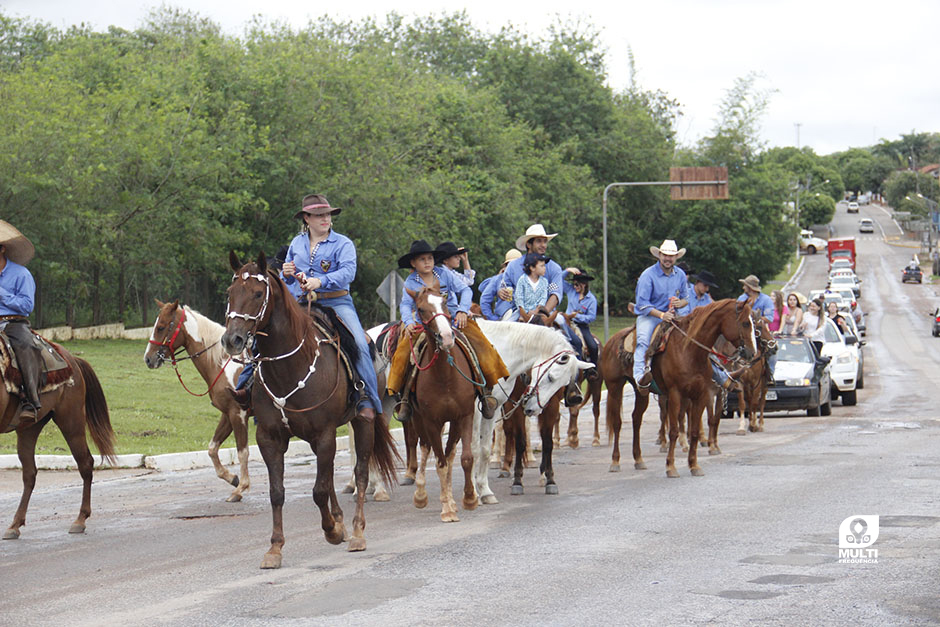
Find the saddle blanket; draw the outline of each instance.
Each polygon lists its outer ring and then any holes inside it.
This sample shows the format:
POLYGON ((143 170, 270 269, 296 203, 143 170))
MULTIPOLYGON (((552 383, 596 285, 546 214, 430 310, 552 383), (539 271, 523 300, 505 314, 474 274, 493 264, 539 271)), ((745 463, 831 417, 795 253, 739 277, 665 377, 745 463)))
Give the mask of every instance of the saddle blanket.
MULTIPOLYGON (((41 348, 42 362, 39 390, 40 394, 57 389, 64 385, 73 383, 73 370, 62 354, 61 347, 47 340, 34 332, 33 337, 37 346, 41 348)), ((15 355, 6 333, 0 333, 0 369, 6 390, 11 394, 18 395, 23 382, 22 376, 15 358, 15 355)))

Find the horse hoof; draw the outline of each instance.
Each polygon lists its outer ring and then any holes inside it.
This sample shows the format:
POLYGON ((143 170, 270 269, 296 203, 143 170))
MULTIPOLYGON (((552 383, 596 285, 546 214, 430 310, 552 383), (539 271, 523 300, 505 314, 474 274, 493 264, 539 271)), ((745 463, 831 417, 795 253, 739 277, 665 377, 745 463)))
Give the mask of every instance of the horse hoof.
POLYGON ((83 534, 86 528, 84 524, 78 523, 73 523, 69 529, 69 534, 83 534))
POLYGON ((20 538, 20 533, 19 529, 10 528, 5 531, 2 537, 3 540, 12 540, 20 538))
POLYGON ((689 450, 689 446, 687 445, 683 445, 681 450, 683 451, 681 452, 688 452, 689 450))
POLYGON ((355 487, 351 485, 347 485, 342 489, 342 494, 350 494, 354 493, 355 489, 355 487))
POLYGON ((524 493, 524 487, 521 485, 516 485, 518 484, 511 486, 511 495, 523 495, 524 493))
POLYGON ((446 523, 459 522, 459 518, 456 513, 450 512, 446 513, 442 513, 441 518, 442 522, 446 523))
POLYGON ((237 475, 233 475, 231 480, 228 482, 234 487, 238 487, 239 483, 239 478, 237 475))
POLYGON ((413 502, 415 507, 419 509, 425 508, 428 504, 428 496, 426 495, 423 497, 419 497, 417 496, 413 497, 413 502))
POLYGON ((558 495, 559 493, 557 484, 549 484, 545 486, 545 495, 558 495))
POLYGON ((480 498, 481 503, 485 505, 498 504, 499 502, 497 498, 494 494, 490 494, 484 496, 480 498))
POLYGON ((741 436, 745 436, 747 432, 743 429, 739 429, 736 431, 736 435, 741 436))
POLYGON ((279 554, 273 554, 267 553, 264 557, 261 564, 261 569, 277 569, 281 567, 282 560, 282 556, 279 554))
MULTIPOLYGON (((636 470, 646 470, 647 466, 645 462, 641 461, 640 462, 636 462, 634 466, 636 470)), ((619 470, 619 464, 618 466, 618 472, 619 470)))
POLYGON ((663 444, 660 448, 660 453, 668 453, 668 446, 667 444, 663 444))
POLYGON ((719 448, 715 447, 716 448, 710 448, 709 451, 709 455, 719 455, 721 454, 721 450, 719 448))
POLYGON ((700 477, 705 475, 704 471, 700 468, 696 467, 697 468, 692 468, 690 469, 692 477, 693 476, 700 477))
POLYGON ((235 502, 240 502, 242 499, 242 495, 239 493, 232 493, 226 500, 226 502, 234 503, 235 502))
POLYGON ((539 481, 539 486, 542 487, 546 487, 547 483, 546 479, 544 475, 541 475, 539 481))
POLYGON ((592 446, 596 447, 601 445, 600 442, 601 441, 597 438, 594 438, 592 442, 592 446))
POLYGON ((346 533, 345 526, 341 523, 337 523, 334 527, 332 531, 324 533, 326 539, 330 544, 337 545, 346 540, 346 533))
POLYGON ((390 496, 386 490, 382 489, 380 490, 376 490, 373 499, 376 502, 390 502, 390 496))
POLYGON ((499 478, 506 478, 510 477, 510 473, 509 472, 501 469, 497 476, 499 478))
POLYGON ((568 446, 573 449, 575 449, 579 448, 579 439, 577 438, 569 438, 568 441, 568 446))
POLYGON ((412 485, 416 482, 415 481, 414 477, 405 476, 400 482, 400 485, 405 486, 412 485))
POLYGON ((364 537, 353 537, 349 542, 347 550, 349 552, 353 552, 364 551, 366 548, 366 541, 364 537))
POLYGON ((666 474, 668 478, 679 478, 679 473, 674 469, 667 469, 666 474))
POLYGON ((764 427, 762 426, 760 426, 756 428, 757 433, 758 432, 762 432, 764 431, 764 427))
POLYGON ((473 499, 463 499, 462 504, 464 510, 469 511, 475 510, 478 506, 478 501, 476 497, 471 498, 473 499))

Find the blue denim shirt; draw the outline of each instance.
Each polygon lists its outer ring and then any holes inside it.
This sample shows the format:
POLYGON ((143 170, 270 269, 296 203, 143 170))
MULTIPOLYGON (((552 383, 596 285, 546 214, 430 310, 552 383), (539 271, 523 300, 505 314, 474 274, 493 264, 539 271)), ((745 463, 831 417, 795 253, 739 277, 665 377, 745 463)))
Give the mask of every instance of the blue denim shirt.
MULTIPOLYGON (((757 297, 752 307, 752 311, 759 311, 761 316, 772 322, 774 318, 774 304, 772 298, 768 295, 761 292, 757 297)), ((737 301, 742 302, 749 298, 745 292, 738 297, 737 301)))
POLYGON ((674 266, 669 276, 663 272, 661 265, 657 262, 643 271, 637 283, 635 308, 638 315, 651 315, 652 308, 665 313, 668 309, 670 297, 674 296, 680 299, 688 299, 689 286, 686 274, 681 268, 674 266))
MULTIPOLYGON (((292 240, 284 262, 293 262, 299 272, 303 272, 308 278, 317 277, 322 283, 316 292, 330 292, 348 290, 357 273, 357 256, 355 244, 347 237, 332 230, 327 238, 315 246, 312 258, 309 236, 305 233, 300 233, 292 240)), ((299 296, 299 283, 294 276, 287 277, 281 274, 290 291, 296 296, 299 296)))
MULTIPOLYGON (((449 269, 438 266, 433 268, 433 274, 437 277, 442 295, 446 298, 448 311, 453 316, 460 312, 468 313, 472 300, 472 289, 464 283, 449 269)), ((400 308, 401 320, 406 324, 421 323, 415 317, 415 303, 413 297, 408 293, 409 289, 416 292, 427 286, 415 270, 406 279, 403 287, 400 308)))
POLYGON ((695 309, 712 303, 713 300, 710 294, 706 292, 700 299, 694 290, 694 287, 690 286, 688 291, 689 293, 688 304, 679 311, 680 315, 688 315, 695 309))
POLYGON ((496 321, 501 320, 506 311, 512 308, 512 303, 498 298, 496 294, 502 286, 502 272, 484 280, 480 286, 481 293, 480 304, 483 315, 488 320, 496 321))
POLYGON ((564 283, 564 290, 568 300, 566 314, 577 313, 572 320, 575 324, 590 324, 596 319, 597 307, 597 302, 596 298, 592 292, 588 291, 584 298, 579 297, 572 284, 564 283))
POLYGON ((0 315, 15 315, 26 316, 30 315, 34 307, 35 289, 35 281, 27 268, 8 259, 5 266, 0 273, 0 315))

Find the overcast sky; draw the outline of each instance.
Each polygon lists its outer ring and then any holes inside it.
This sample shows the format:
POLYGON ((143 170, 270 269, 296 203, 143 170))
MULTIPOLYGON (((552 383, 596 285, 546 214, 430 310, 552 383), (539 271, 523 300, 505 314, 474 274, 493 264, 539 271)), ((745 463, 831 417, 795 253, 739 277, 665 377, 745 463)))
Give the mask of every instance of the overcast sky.
MULTIPOLYGON (((167 5, 192 10, 218 23, 225 31, 238 36, 255 13, 299 27, 324 13, 339 19, 379 16, 395 11, 407 17, 465 10, 476 27, 494 32, 507 23, 535 35, 544 34, 547 26, 558 20, 580 20, 599 28, 606 49, 610 87, 623 90, 629 83, 628 51, 632 49, 640 87, 663 90, 681 103, 683 115, 678 124, 679 140, 688 145, 712 130, 720 101, 736 79, 754 71, 762 75, 759 87, 776 90, 762 125, 762 136, 769 146, 811 146, 819 155, 876 143, 882 138, 894 140, 911 131, 940 133, 940 0, 814 0, 609 0, 603 1, 511 0, 354 0, 336 3, 308 0, 178 0, 167 5)), ((5 15, 36 18, 61 28, 83 22, 101 30, 112 24, 131 29, 139 26, 150 10, 161 3, 129 0, 0 0, 5 15)))

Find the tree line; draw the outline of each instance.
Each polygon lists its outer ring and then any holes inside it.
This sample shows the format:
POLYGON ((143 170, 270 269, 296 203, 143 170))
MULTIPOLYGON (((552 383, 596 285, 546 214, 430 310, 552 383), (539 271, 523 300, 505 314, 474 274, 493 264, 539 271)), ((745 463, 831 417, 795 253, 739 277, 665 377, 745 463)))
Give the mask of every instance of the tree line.
MULTIPOLYGON (((37 256, 30 266, 39 286, 34 326, 95 324, 120 320, 131 326, 152 324, 153 298, 181 300, 220 320, 230 279, 228 249, 253 258, 260 249, 272 255, 299 230, 293 217, 304 194, 318 191, 344 210, 334 227, 354 240, 360 255, 354 298, 366 325, 387 317, 374 290, 414 239, 451 240, 466 248, 481 277, 494 273, 508 248, 534 221, 559 234, 548 251, 562 263, 601 273, 601 193, 609 182, 664 180, 673 165, 727 165, 731 200, 673 202, 665 189, 635 188, 613 192, 609 202, 610 310, 624 313, 640 272, 652 262, 647 248, 671 237, 690 250, 686 259, 693 270, 708 268, 721 279, 723 296, 737 293, 737 278, 753 273, 769 279, 787 263, 797 230, 789 203, 797 180, 830 181, 824 190, 830 199, 843 197, 843 173, 859 171, 858 156, 819 157, 807 149, 763 149, 756 131, 772 92, 760 91, 757 76, 740 78, 728 92, 712 134, 693 147, 678 147, 674 131, 682 106, 666 94, 635 85, 618 92, 607 86, 604 54, 593 27, 560 23, 539 39, 508 27, 494 34, 478 30, 463 13, 407 20, 393 13, 381 21, 340 22, 323 18, 299 29, 256 20, 240 38, 224 34, 215 23, 187 12, 162 8, 136 30, 73 28, 62 31, 38 22, 0 16, 0 211, 36 244, 37 256)), ((814 208, 815 198, 801 202, 801 219, 824 221, 829 206, 814 208)))

